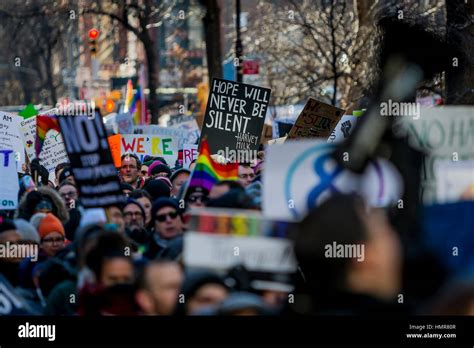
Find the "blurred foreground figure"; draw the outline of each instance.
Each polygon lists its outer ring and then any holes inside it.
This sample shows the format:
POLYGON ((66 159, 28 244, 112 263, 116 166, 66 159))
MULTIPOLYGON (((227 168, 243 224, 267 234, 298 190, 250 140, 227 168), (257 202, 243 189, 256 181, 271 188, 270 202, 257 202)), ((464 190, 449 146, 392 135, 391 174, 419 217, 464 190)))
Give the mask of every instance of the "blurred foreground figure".
MULTIPOLYGON (((295 251, 307 284, 310 302, 306 306, 309 314, 350 315, 404 313, 407 309, 398 296, 401 290, 402 268, 402 257, 399 239, 383 211, 379 209, 367 209, 365 203, 360 197, 352 195, 341 195, 332 197, 311 212, 299 225, 295 243, 295 251)), ((298 302, 297 296, 294 303, 298 302)))

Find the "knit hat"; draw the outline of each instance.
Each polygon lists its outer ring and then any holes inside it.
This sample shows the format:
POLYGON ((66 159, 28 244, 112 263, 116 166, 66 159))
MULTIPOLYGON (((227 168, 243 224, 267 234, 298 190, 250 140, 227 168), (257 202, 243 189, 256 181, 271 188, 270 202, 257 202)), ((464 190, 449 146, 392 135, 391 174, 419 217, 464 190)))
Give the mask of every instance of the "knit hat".
POLYGON ((66 179, 71 176, 73 176, 73 174, 70 166, 68 166, 64 168, 59 176, 59 183, 61 183, 66 179))
POLYGON ((148 175, 151 176, 162 172, 166 173, 169 178, 171 175, 171 171, 169 167, 165 164, 164 164, 160 161, 155 161, 149 166, 148 171, 148 175))
POLYGON ((171 191, 172 185, 171 180, 167 177, 157 177, 151 180, 160 180, 164 182, 169 186, 169 187, 171 191))
POLYGON ((162 180, 149 180, 145 185, 143 189, 151 195, 153 201, 157 200, 158 198, 165 197, 169 197, 170 195, 170 188, 167 183, 162 180))
POLYGON ((34 226, 29 222, 23 219, 16 219, 15 218, 14 223, 22 239, 23 240, 28 241, 32 241, 38 243, 40 243, 40 238, 38 233, 34 226))
POLYGON ((32 226, 37 230, 39 229, 40 221, 41 223, 42 219, 46 216, 46 213, 43 213, 39 212, 41 213, 36 213, 31 216, 30 221, 29 221, 32 226))
POLYGON ((40 223, 38 231, 41 239, 43 239, 49 234, 53 232, 57 232, 65 236, 65 233, 64 228, 59 219, 49 212, 42 220, 40 223))
POLYGON ((179 206, 179 204, 177 200, 172 198, 160 198, 155 201, 154 201, 151 212, 151 216, 153 220, 155 219, 156 215, 156 214, 161 208, 166 207, 171 207, 175 209, 181 215, 182 212, 179 206))
POLYGON ((190 174, 191 172, 187 169, 184 168, 177 170, 171 175, 170 180, 172 183, 180 174, 185 173, 190 174))
POLYGON ((128 205, 130 204, 134 204, 139 207, 139 208, 141 212, 143 217, 145 217, 145 212, 143 207, 136 199, 130 198, 126 201, 124 208, 128 205))

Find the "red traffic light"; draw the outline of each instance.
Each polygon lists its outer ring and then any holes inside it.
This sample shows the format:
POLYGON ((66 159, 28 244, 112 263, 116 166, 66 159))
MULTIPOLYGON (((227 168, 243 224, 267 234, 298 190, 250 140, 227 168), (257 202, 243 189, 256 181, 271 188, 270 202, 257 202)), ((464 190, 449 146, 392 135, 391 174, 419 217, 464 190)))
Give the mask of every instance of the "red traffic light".
POLYGON ((99 35, 99 31, 97 29, 93 28, 94 29, 90 29, 88 33, 90 39, 93 40, 97 39, 99 35))

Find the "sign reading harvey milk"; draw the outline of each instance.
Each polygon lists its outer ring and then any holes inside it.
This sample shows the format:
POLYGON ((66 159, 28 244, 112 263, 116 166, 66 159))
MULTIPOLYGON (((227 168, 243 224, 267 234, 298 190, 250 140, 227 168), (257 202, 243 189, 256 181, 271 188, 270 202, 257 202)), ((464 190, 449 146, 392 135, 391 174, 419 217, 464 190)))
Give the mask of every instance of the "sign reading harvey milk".
POLYGON ((411 146, 426 152, 430 155, 425 157, 423 163, 421 177, 421 193, 424 202, 429 204, 437 201, 437 193, 435 163, 442 160, 460 161, 474 159, 474 107, 470 106, 445 106, 431 108, 425 107, 421 107, 418 117, 397 117, 394 126, 394 133, 400 136, 408 136, 408 140, 411 146))
POLYGON ((16 209, 18 202, 18 197, 19 185, 16 164, 15 160, 14 151, 10 149, 1 149, 0 154, 0 210, 7 210, 16 209))
POLYGON ((295 142, 287 142, 283 144, 270 146, 266 155, 266 168, 263 175, 263 211, 266 218, 292 221, 296 221, 304 217, 309 210, 318 205, 335 193, 358 193, 364 197, 371 206, 387 206, 398 202, 402 195, 403 189, 403 183, 400 175, 391 163, 382 159, 378 159, 370 163, 363 174, 357 175, 340 167, 334 160, 331 155, 337 146, 322 140, 315 141, 305 140, 295 142))
POLYGON ((289 139, 295 138, 310 137, 324 138, 327 139, 340 120, 344 113, 344 110, 338 108, 333 106, 316 100, 312 98, 309 98, 303 110, 288 134, 289 139))
POLYGON ((120 184, 115 166, 110 151, 106 132, 101 118, 97 117, 90 119, 86 116, 60 116, 58 119, 61 131, 64 136, 66 148, 68 153, 73 173, 80 190, 81 201, 86 208, 103 207, 117 204, 123 202, 125 198, 120 189, 120 184))
POLYGON ((251 151, 257 151, 259 146, 267 108, 269 104, 271 89, 214 78, 209 96, 201 135, 201 139, 206 138, 209 144, 211 154, 217 154, 221 152, 240 150, 251 151))
POLYGON ((170 166, 174 166, 176 160, 178 156, 178 142, 175 137, 167 136, 160 136, 144 134, 145 135, 133 134, 126 135, 122 135, 121 144, 121 151, 122 155, 128 153, 133 153, 137 155, 142 163, 145 156, 147 155, 155 157, 163 157, 170 166))

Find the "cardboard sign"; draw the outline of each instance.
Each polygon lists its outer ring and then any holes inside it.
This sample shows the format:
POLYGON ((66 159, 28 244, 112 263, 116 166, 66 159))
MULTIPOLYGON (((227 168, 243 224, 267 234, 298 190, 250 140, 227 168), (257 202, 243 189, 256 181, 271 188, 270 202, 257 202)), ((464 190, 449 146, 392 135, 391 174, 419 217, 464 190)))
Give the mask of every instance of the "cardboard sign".
POLYGON ((462 161, 440 160, 435 162, 435 171, 437 195, 437 203, 448 203, 463 200, 474 200, 474 160, 462 161))
POLYGON ((421 194, 424 202, 428 204, 436 202, 437 196, 435 162, 441 160, 462 161, 474 159, 474 107, 470 106, 444 106, 432 108, 421 107, 418 117, 397 117, 393 129, 395 134, 402 137, 407 136, 410 145, 429 154, 424 160, 422 169, 421 194))
POLYGON ((24 148, 21 136, 20 130, 20 126, 23 119, 21 116, 3 112, 0 111, 0 148, 5 149, 12 149, 14 152, 14 158, 17 164, 16 170, 19 172, 23 172, 22 167, 25 162, 25 157, 24 148))
POLYGON ((104 207, 124 202, 125 198, 120 189, 120 183, 110 150, 104 125, 101 118, 97 117, 90 119, 86 116, 60 116, 58 119, 61 130, 64 136, 66 148, 70 159, 73 174, 80 191, 81 201, 85 208, 104 207))
POLYGON ((272 140, 273 136, 273 129, 272 125, 266 124, 264 124, 261 137, 261 143, 265 145, 266 144, 267 144, 269 140, 272 140))
POLYGON ((160 126, 156 125, 147 125, 143 126, 134 126, 134 134, 152 135, 156 135, 160 138, 174 138, 177 142, 177 149, 183 149, 184 143, 191 143, 187 141, 188 135, 188 131, 184 129, 165 127, 160 126))
POLYGON ((285 137, 275 138, 277 139, 272 139, 267 142, 268 145, 283 144, 287 138, 287 136, 283 136, 285 137))
POLYGON ((314 137, 327 139, 343 115, 345 111, 331 105, 320 102, 310 97, 304 108, 289 133, 288 139, 297 138, 314 137))
POLYGON ((193 144, 185 144, 183 150, 183 168, 188 169, 193 160, 197 159, 198 155, 198 146, 193 144))
MULTIPOLYGON (((52 130, 47 133, 40 156, 40 164, 44 166, 49 172, 49 180, 54 182, 55 178, 55 169, 58 164, 65 163, 69 163, 69 159, 66 150, 61 133, 52 130)), ((36 136, 36 115, 21 122, 21 128, 20 126, 23 142, 25 146, 26 153, 30 161, 36 158, 35 146, 36 136)))
POLYGON ((163 157, 170 167, 174 166, 178 156, 178 141, 173 136, 140 135, 134 134, 132 135, 122 135, 121 144, 121 151, 122 155, 126 153, 133 153, 137 155, 142 163, 144 158, 146 155, 163 157))
POLYGON ((19 186, 16 161, 15 163, 14 151, 10 149, 0 149, 0 210, 12 210, 17 208, 18 202, 18 196, 19 186))
POLYGON ((211 209, 207 208, 192 212, 189 225, 191 232, 187 232, 184 237, 184 251, 183 255, 185 265, 190 267, 209 268, 216 270, 226 270, 238 264, 243 264, 249 271, 290 273, 296 271, 297 265, 294 255, 292 242, 285 237, 288 230, 284 224, 279 229, 275 222, 263 219, 262 215, 258 212, 226 209, 211 209))
POLYGON ((401 197, 403 189, 403 183, 400 175, 391 163, 382 159, 378 159, 370 163, 361 176, 340 168, 330 155, 337 146, 323 141, 302 140, 297 142, 286 142, 281 145, 270 146, 266 154, 266 167, 263 173, 263 210, 265 218, 293 221, 297 221, 304 217, 309 210, 320 204, 333 194, 342 193, 358 193, 364 197, 371 206, 386 206, 397 202, 401 197))
POLYGON ((358 118, 358 117, 351 115, 344 115, 334 129, 329 137, 327 141, 330 143, 340 143, 347 139, 355 128, 358 118))
POLYGON ((206 138, 209 144, 211 154, 216 154, 220 151, 224 152, 240 150, 251 151, 257 151, 260 143, 260 139, 270 98, 271 89, 214 78, 212 83, 207 105, 204 119, 201 139, 206 138))

